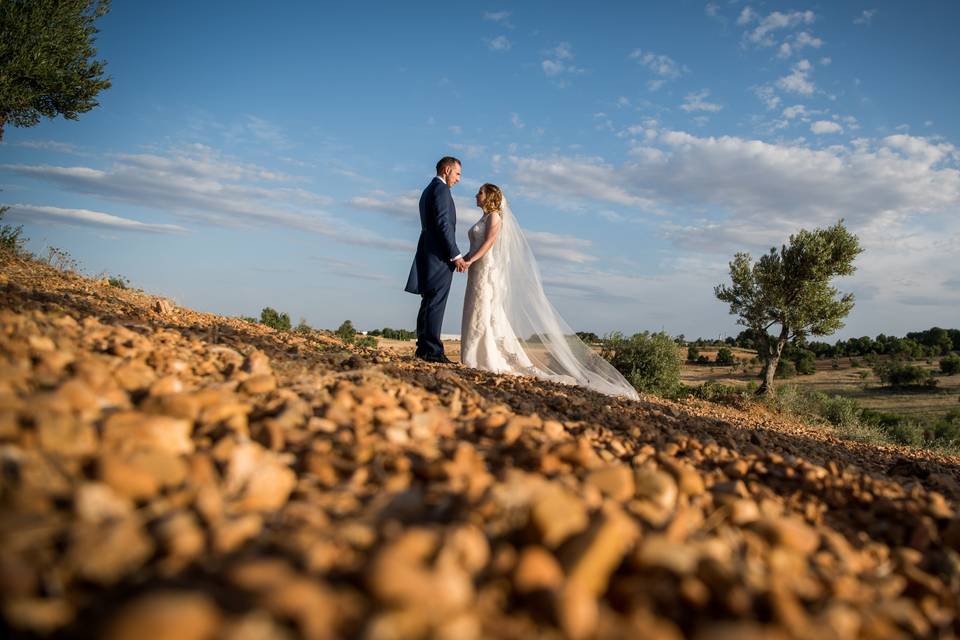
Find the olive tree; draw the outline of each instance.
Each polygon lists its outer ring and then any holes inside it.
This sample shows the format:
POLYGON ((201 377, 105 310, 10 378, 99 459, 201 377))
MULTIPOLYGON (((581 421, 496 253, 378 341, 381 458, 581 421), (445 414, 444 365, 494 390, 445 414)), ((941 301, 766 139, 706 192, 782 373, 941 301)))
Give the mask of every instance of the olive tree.
POLYGON ((109 11, 109 0, 3 0, 0 4, 0 141, 6 124, 21 127, 37 125, 41 116, 51 118, 59 115, 74 120, 97 105, 96 96, 112 84, 103 75, 105 62, 94 59, 97 53, 93 43, 98 30, 93 23, 109 11))
POLYGON ((854 307, 854 297, 851 293, 842 294, 830 284, 834 278, 855 273, 854 260, 862 251, 856 236, 849 232, 841 219, 836 225, 811 231, 803 230, 790 236, 788 244, 775 248, 755 262, 748 253, 737 253, 730 265, 731 286, 722 284, 715 287, 715 297, 730 305, 730 313, 739 316, 737 322, 753 331, 762 363, 761 382, 756 394, 772 394, 773 382, 784 346, 793 338, 830 335, 844 326, 843 320, 854 307))

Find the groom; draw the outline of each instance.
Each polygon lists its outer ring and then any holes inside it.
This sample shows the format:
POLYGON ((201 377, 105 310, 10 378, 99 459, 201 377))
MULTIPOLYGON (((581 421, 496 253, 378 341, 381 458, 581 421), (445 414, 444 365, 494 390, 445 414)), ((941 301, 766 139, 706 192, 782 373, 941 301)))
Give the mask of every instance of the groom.
POLYGON ((440 336, 443 317, 454 269, 460 272, 466 271, 467 266, 455 242, 456 210, 450 190, 461 178, 461 164, 458 159, 448 156, 441 159, 436 166, 436 176, 423 191, 419 203, 421 232, 414 260, 405 289, 408 292, 421 295, 421 302, 416 325, 417 341, 416 357, 430 362, 452 363, 445 355, 440 336))

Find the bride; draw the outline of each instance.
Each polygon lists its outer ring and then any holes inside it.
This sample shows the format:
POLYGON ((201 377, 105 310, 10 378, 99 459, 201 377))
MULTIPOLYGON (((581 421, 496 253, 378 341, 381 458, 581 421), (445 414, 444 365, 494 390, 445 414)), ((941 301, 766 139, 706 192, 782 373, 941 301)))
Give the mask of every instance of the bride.
POLYGON ((533 376, 563 383, 580 385, 610 395, 637 399, 639 395, 617 370, 578 338, 546 298, 535 258, 499 187, 486 183, 476 193, 476 202, 483 212, 482 218, 469 229, 470 250, 465 260, 469 268, 465 295, 461 333, 461 362, 467 366, 502 373, 533 376))

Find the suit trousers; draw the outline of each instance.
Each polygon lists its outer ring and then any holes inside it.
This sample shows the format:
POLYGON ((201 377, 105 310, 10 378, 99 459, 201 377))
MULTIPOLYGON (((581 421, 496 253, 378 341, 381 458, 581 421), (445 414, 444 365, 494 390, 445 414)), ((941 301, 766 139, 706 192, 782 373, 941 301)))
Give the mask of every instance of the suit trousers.
POLYGON ((452 272, 451 277, 444 285, 428 293, 422 294, 420 307, 417 318, 417 344, 416 355, 421 356, 433 357, 444 355, 444 349, 440 337, 445 308, 452 279, 452 272))

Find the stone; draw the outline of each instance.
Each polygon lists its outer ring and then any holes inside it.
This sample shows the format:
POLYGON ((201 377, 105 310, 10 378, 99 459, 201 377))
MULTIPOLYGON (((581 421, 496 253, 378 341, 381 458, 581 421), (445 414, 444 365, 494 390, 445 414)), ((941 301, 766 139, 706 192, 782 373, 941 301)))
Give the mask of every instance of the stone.
POLYGON ((87 482, 80 486, 77 490, 74 497, 74 507, 79 519, 88 522, 97 523, 113 519, 122 519, 132 514, 133 506, 129 499, 115 493, 107 483, 87 482))
POLYGON ((587 485, 595 487, 606 497, 619 502, 624 502, 633 497, 635 489, 634 477, 632 472, 626 465, 617 464, 601 468, 590 472, 585 479, 587 485))
POLYGON ((141 449, 147 449, 174 454, 188 454, 194 452, 194 444, 191 439, 192 425, 188 420, 166 416, 148 414, 135 411, 121 411, 111 415, 104 421, 102 439, 104 447, 114 452, 129 452, 141 449))
POLYGON ((239 508, 245 511, 275 511, 284 505, 296 484, 296 476, 292 470, 282 462, 277 455, 252 442, 248 442, 237 446, 230 455, 225 486, 228 495, 232 496, 239 508))
POLYGON ((74 606, 64 599, 60 598, 19 597, 7 599, 2 605, 3 614, 7 623, 17 629, 43 635, 48 635, 59 629, 68 625, 74 620, 76 613, 74 606))
POLYGON ((537 591, 551 591, 557 588, 563 583, 564 573, 558 561, 549 551, 542 547, 534 545, 526 547, 521 551, 513 575, 513 584, 518 593, 525 594, 537 591))
POLYGON ((642 567, 653 567, 665 569, 679 576, 689 576, 695 572, 699 561, 699 553, 694 547, 684 544, 679 544, 671 541, 663 535, 652 535, 644 538, 639 545, 636 554, 636 562, 642 567))
POLYGON ((84 579, 104 585, 111 585, 117 582, 124 576, 138 569, 147 561, 154 551, 153 543, 143 530, 138 520, 134 516, 95 524, 87 523, 75 525, 71 533, 71 542, 68 554, 68 561, 84 579))
POLYGON ((161 315, 170 315, 173 311, 173 306, 168 300, 160 298, 155 301, 154 308, 155 312, 161 315))
POLYGON ((110 623, 104 636, 105 640, 142 640, 146 634, 153 640, 211 640, 216 637, 222 621, 222 613, 209 596, 198 592, 161 591, 147 594, 124 606, 110 623))
POLYGON ((49 414, 39 420, 37 431, 40 447, 48 452, 67 457, 79 457, 92 455, 96 452, 98 443, 96 432, 92 425, 81 421, 71 416, 62 414, 49 414))
POLYGON ((263 527, 262 517, 257 514, 246 514, 236 518, 218 521, 214 526, 212 534, 212 541, 214 549, 221 553, 232 553, 249 540, 259 535, 263 527))
POLYGON ((586 509, 582 501, 576 496, 557 484, 551 483, 540 490, 535 497, 531 510, 531 520, 545 546, 549 548, 556 548, 570 536, 582 531, 588 526, 588 517, 586 509))
POLYGON ((275 377, 271 374, 260 374, 256 375, 252 375, 241 383, 240 388, 241 391, 250 395, 266 393, 273 391, 277 388, 277 382, 275 377))
POLYGON ((598 597, 606 592, 611 574, 615 571, 634 544, 639 534, 639 529, 633 520, 619 509, 611 506, 605 509, 598 521, 594 523, 586 533, 571 542, 564 550, 564 564, 569 582, 579 582, 593 597, 598 597))
POLYGON ((768 539, 771 544, 784 546, 804 555, 812 554, 820 545, 820 536, 815 529, 796 516, 788 516, 781 518, 766 518, 756 523, 755 528, 768 539))
POLYGON ((599 608, 595 597, 582 585, 578 582, 569 582, 557 592, 554 604, 558 625, 568 640, 584 640, 593 636, 599 622, 599 608))

